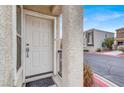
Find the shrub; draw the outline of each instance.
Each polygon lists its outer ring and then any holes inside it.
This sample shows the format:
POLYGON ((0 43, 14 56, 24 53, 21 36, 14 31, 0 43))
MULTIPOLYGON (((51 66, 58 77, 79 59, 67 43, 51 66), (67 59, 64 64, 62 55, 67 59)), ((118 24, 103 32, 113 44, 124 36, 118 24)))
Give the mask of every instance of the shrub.
POLYGON ((95 51, 97 52, 101 52, 101 49, 99 48, 95 51))
POLYGON ((84 74, 84 87, 92 87, 94 83, 93 80, 93 74, 91 69, 89 65, 88 64, 84 64, 84 70, 83 68, 84 74))
POLYGON ((102 47, 105 48, 109 48, 107 49, 112 50, 112 46, 114 43, 114 38, 108 38, 104 39, 104 41, 102 43, 102 47))
POLYGON ((84 52, 89 52, 89 50, 85 49, 84 48, 84 52))
POLYGON ((117 47, 117 49, 123 52, 124 52, 124 45, 121 45, 117 47))

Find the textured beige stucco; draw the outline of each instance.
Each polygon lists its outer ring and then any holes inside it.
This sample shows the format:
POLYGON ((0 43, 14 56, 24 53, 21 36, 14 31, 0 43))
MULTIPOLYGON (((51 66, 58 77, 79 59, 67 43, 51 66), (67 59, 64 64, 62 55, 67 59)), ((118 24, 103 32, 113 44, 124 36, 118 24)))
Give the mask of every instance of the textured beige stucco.
POLYGON ((16 85, 14 86, 18 87, 21 87, 23 83, 23 73, 21 72, 18 77, 17 80, 16 85))
POLYGON ((12 71, 13 73, 12 69, 13 71, 12 64, 12 46, 11 48, 12 44, 12 6, 11 6, 5 5, 7 6, 0 6, 0 86, 12 86, 12 74, 13 76, 12 71))
POLYGON ((71 88, 71 86, 75 87, 73 86, 79 87, 83 86, 83 41, 82 43, 83 39, 82 22, 83 21, 82 18, 82 10, 81 6, 77 6, 70 5, 66 6, 63 6, 62 9, 62 14, 63 20, 62 18, 63 26, 63 39, 62 43, 63 47, 63 56, 62 63, 63 61, 62 71, 63 69, 62 74, 63 87, 64 86, 70 86, 71 88))

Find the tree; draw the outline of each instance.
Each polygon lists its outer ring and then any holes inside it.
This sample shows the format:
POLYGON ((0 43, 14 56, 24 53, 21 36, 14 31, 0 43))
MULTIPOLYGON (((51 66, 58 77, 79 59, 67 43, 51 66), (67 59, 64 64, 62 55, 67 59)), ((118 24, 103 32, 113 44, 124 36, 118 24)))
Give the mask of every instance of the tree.
POLYGON ((104 39, 104 41, 102 43, 102 47, 107 48, 110 50, 112 50, 112 46, 114 43, 114 38, 108 38, 104 39))

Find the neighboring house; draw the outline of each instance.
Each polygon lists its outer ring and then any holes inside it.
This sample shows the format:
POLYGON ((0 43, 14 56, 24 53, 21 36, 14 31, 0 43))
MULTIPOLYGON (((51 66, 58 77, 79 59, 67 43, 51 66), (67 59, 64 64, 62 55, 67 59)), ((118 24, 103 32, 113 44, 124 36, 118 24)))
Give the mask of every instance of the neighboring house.
POLYGON ((0 86, 25 86, 26 83, 45 78, 50 77, 54 80, 56 86, 76 86, 78 87, 83 86, 83 47, 82 40, 83 42, 82 20, 82 7, 80 6, 67 5, 63 6, 55 5, 24 5, 18 6, 12 5, 1 5, 0 8, 0 86), (60 56, 61 60, 61 62, 59 62, 58 50, 60 50, 60 15, 62 15, 62 30, 63 34, 62 43, 62 52, 60 56))
POLYGON ((116 43, 117 47, 119 45, 124 45, 124 28, 119 28, 121 29, 117 29, 116 32, 116 38, 115 41, 116 39, 116 43))
POLYGON ((92 51, 90 52, 95 52, 98 48, 102 49, 102 42, 103 42, 105 38, 114 38, 114 33, 101 30, 95 29, 90 29, 84 32, 84 38, 83 36, 84 40, 84 49, 87 50, 92 51))

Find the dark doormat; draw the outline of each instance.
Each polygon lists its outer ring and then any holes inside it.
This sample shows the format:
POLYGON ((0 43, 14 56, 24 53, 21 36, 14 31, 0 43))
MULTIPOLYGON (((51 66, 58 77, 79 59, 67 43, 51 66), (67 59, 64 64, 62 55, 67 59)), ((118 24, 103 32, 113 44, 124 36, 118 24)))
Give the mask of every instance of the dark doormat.
POLYGON ((51 77, 47 77, 49 78, 46 78, 34 81, 27 83, 26 82, 26 87, 47 87, 55 84, 52 78, 51 77))

